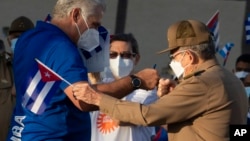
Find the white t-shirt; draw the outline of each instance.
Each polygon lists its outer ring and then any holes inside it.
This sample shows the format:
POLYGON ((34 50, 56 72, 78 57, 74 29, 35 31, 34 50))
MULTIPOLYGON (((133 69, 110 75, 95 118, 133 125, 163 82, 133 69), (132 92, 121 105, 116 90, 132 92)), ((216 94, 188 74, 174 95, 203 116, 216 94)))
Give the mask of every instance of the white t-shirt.
MULTIPOLYGON (((120 126, 116 125, 112 119, 108 116, 98 111, 93 111, 95 112, 91 112, 91 134, 91 141, 149 141, 151 140, 151 136, 155 134, 155 127, 135 126, 120 126)), ((148 91, 140 89, 134 91, 130 94, 123 98, 123 100, 138 102, 146 105, 151 103, 155 101, 158 98, 156 94, 156 90, 148 91)), ((102 81, 105 83, 113 81, 113 79, 111 78, 107 78, 102 81)))

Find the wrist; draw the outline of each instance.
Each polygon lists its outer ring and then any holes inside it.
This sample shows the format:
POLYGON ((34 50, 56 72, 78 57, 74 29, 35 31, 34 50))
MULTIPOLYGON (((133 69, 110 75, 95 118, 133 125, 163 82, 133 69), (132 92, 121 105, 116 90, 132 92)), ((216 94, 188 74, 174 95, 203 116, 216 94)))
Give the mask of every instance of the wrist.
POLYGON ((140 88, 142 84, 142 80, 138 77, 134 75, 130 75, 131 81, 132 86, 134 90, 139 89, 140 88))

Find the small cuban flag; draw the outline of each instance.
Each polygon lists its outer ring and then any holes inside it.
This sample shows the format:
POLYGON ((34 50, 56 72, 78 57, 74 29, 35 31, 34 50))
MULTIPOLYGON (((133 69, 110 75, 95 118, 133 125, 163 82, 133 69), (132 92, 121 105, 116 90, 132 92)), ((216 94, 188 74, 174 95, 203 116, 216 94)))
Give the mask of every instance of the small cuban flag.
POLYGON ((223 65, 224 67, 226 63, 231 49, 234 45, 233 43, 229 43, 225 44, 225 45, 221 50, 220 48, 219 53, 223 58, 224 60, 223 65))
POLYGON ((214 15, 210 18, 206 25, 208 25, 206 26, 210 29, 211 33, 213 33, 215 45, 215 49, 217 53, 220 47, 220 43, 219 28, 219 10, 217 10, 214 15))
POLYGON ((249 44, 250 42, 250 13, 249 13, 245 22, 245 26, 246 38, 246 43, 249 44))
POLYGON ((57 91, 62 80, 69 84, 71 84, 65 80, 60 76, 40 61, 37 59, 35 59, 36 62, 34 66, 30 72, 28 77, 27 78, 24 82, 23 91, 24 95, 23 96, 22 106, 28 109, 34 113, 39 115, 43 113, 48 105, 55 92, 57 91))

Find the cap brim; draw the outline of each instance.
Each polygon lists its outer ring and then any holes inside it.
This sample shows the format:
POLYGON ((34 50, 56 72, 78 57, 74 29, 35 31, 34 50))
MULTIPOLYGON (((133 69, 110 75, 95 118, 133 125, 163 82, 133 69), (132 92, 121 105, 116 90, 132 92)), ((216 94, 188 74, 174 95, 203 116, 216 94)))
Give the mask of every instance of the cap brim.
POLYGON ((169 48, 165 49, 161 51, 157 52, 157 54, 160 54, 165 53, 171 50, 172 50, 172 48, 169 48))

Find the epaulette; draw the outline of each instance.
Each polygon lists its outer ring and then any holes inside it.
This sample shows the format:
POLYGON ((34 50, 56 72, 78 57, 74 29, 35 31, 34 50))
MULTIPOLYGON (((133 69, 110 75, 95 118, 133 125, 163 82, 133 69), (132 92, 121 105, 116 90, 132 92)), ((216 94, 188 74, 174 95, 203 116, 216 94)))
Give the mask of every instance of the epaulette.
POLYGON ((204 70, 199 70, 201 71, 197 71, 188 75, 184 77, 183 76, 183 80, 190 78, 190 77, 199 75, 203 73, 204 72, 206 71, 204 70))

